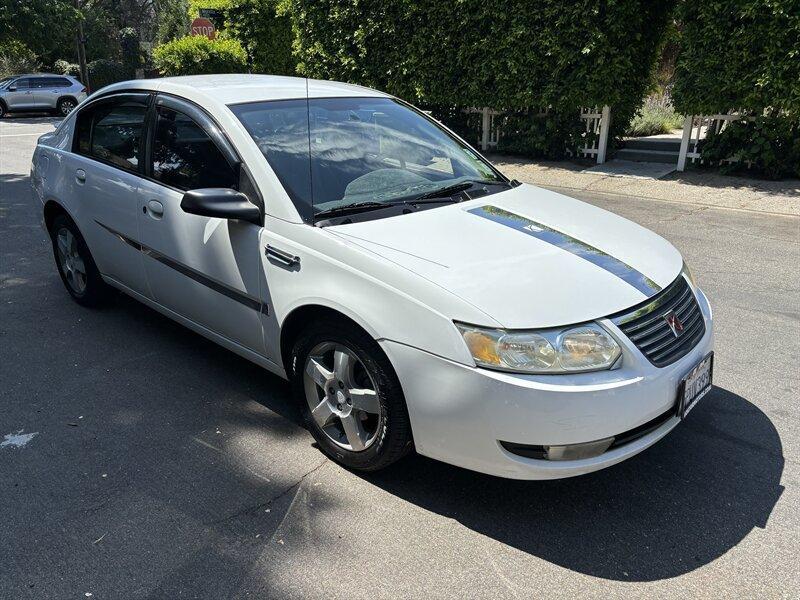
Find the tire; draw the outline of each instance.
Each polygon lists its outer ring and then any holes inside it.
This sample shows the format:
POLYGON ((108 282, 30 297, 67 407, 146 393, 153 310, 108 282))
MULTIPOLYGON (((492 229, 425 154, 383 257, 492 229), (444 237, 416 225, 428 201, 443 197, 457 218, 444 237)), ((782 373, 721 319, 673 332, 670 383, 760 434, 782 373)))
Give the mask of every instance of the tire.
POLYGON ((61 214, 55 217, 51 226, 50 232, 55 262, 60 276, 68 292, 75 301, 83 306, 96 307, 107 304, 115 294, 114 290, 103 281, 89 250, 75 223, 65 215, 61 214))
POLYGON ((397 461, 410 451, 413 445, 410 425, 405 401, 399 381, 390 362, 376 342, 360 328, 343 320, 310 325, 297 338, 291 354, 291 377, 294 395, 299 403, 305 424, 325 454, 347 468, 360 471, 378 471, 397 461), (330 386, 327 392, 306 373, 313 369, 312 360, 322 365, 334 379, 329 379, 330 386), (337 351, 350 353, 351 375, 342 377, 334 362, 337 351), (342 401, 340 405, 348 415, 343 418, 336 410, 337 398, 342 401), (365 445, 363 449, 353 442, 347 431, 354 435, 365 445), (330 415, 328 423, 321 426, 320 412, 330 415), (356 408, 368 405, 373 410, 379 410, 378 415, 356 408), (357 423, 357 429, 363 436, 353 434, 353 422, 357 423), (310 405, 318 404, 315 418, 310 405), (344 380, 346 384, 342 387, 337 383, 344 380), (345 420, 352 424, 347 429, 345 420), (331 394, 331 387, 337 393, 331 394))
POLYGON ((73 99, 68 97, 64 97, 59 99, 57 103, 56 110, 56 114, 59 116, 64 117, 68 116, 77 105, 77 102, 73 99))
POLYGON ((7 109, 4 103, 5 102, 0 101, 0 119, 1 119, 5 117, 7 113, 7 109))

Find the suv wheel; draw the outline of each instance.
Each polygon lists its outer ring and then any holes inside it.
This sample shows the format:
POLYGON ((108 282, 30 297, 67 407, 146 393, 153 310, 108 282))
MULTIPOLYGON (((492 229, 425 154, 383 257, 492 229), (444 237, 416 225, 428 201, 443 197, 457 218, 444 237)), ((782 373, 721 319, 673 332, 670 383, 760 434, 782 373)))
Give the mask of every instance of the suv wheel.
POLYGON ((57 113, 65 118, 78 104, 71 98, 60 98, 57 104, 57 113))
POLYGON ((54 255, 60 276, 67 290, 74 300, 83 306, 98 306, 103 304, 113 296, 113 289, 104 282, 99 272, 84 240, 73 221, 63 214, 54 219, 51 229, 51 236, 54 255))
POLYGON ((0 119, 4 118, 7 112, 5 104, 1 101, 0 102, 0 119))
POLYGON ((405 402, 400 384, 390 363, 376 342, 363 331, 350 324, 333 322, 310 326, 298 337, 292 353, 293 386, 306 425, 325 454, 348 468, 365 471, 375 471, 387 466, 404 456, 412 447, 411 431, 405 402))

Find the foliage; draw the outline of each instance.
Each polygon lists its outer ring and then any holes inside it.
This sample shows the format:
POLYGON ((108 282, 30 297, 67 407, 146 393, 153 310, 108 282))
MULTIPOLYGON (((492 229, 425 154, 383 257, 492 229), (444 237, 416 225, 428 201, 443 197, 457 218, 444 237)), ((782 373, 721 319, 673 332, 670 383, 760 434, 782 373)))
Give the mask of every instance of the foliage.
POLYGON ((155 4, 156 18, 156 31, 155 40, 159 43, 164 43, 184 36, 188 34, 190 21, 189 16, 189 4, 188 0, 160 0, 155 4))
POLYGON ((192 20, 199 16, 199 11, 201 8, 210 9, 216 9, 222 12, 226 9, 230 2, 230 0, 188 0, 189 8, 189 19, 192 20))
POLYGON ((226 34, 240 41, 248 56, 248 65, 253 72, 283 75, 294 75, 296 70, 296 61, 292 54, 292 45, 293 35, 290 17, 276 13, 277 0, 229 0, 225 13, 226 34))
POLYGON ((122 60, 121 61, 127 77, 131 79, 135 77, 135 71, 139 68, 143 61, 139 45, 139 38, 135 29, 128 27, 120 31, 120 40, 122 60))
POLYGON ((675 129, 681 128, 683 123, 683 117, 676 112, 668 96, 658 95, 652 95, 647 97, 644 103, 630 123, 626 131, 627 136, 637 137, 669 133, 675 129))
POLYGON ((74 50, 75 37, 74 33, 78 15, 71 3, 64 0, 0 0, 0 43, 4 44, 13 40, 21 43, 47 65, 62 55, 65 49, 70 47, 74 50))
POLYGON ((677 109, 687 114, 715 114, 734 109, 742 109, 759 113, 768 107, 788 110, 797 115, 800 111, 800 9, 799 0, 710 0, 702 2, 688 1, 682 3, 680 16, 683 23, 682 48, 678 60, 674 96, 677 109))
POLYGON ((739 162, 721 163, 721 170, 727 173, 748 170, 772 179, 784 177, 800 177, 800 121, 782 115, 758 116, 753 121, 741 120, 728 123, 718 134, 709 136, 702 146, 701 157, 712 164, 728 159, 732 159, 739 162))
POLYGON ((69 75, 80 79, 80 69, 78 64, 59 59, 54 63, 52 71, 57 74, 69 75))
POLYGON ((235 72, 246 72, 247 55, 237 40, 227 39, 210 40, 201 36, 187 36, 156 47, 153 52, 153 58, 156 67, 162 75, 186 75, 235 72))
POLYGON ((579 148, 586 146, 592 140, 587 138, 586 127, 577 110, 551 110, 546 113, 515 112, 504 115, 500 126, 503 133, 498 142, 497 150, 505 153, 522 155, 535 158, 554 159, 564 158, 569 153, 576 155, 579 148))
MULTIPOLYGON (((501 110, 521 111, 533 121, 519 128, 538 138, 542 122, 531 115, 548 106, 555 116, 577 113, 578 107, 610 105, 615 116, 615 132, 622 133, 652 83, 654 66, 675 1, 651 2, 644 0, 578 0, 567 4, 560 0, 507 0, 501 4, 480 0, 461 0, 456 3, 431 0, 281 0, 280 12, 290 16, 294 29, 298 71, 309 76, 347 81, 379 88, 424 106, 490 107, 501 110)), ((559 117, 544 130, 558 134, 559 117)), ((545 144, 534 141, 532 145, 545 151, 559 140, 545 144)))
POLYGON ((37 57, 26 45, 19 41, 11 39, 0 43, 0 79, 15 74, 34 72, 37 70, 39 65, 37 57))
POLYGON ((88 63, 87 67, 90 84, 93 92, 113 83, 130 79, 130 76, 126 66, 122 62, 109 59, 98 59, 88 63))

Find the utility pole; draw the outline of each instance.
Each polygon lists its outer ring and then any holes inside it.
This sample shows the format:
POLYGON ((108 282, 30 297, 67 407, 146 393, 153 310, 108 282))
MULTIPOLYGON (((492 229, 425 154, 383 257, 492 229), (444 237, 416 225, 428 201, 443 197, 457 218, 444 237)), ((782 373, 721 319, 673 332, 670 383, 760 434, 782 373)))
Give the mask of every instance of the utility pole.
POLYGON ((74 0, 74 5, 76 10, 79 14, 78 22, 77 41, 77 47, 80 72, 81 79, 88 92, 91 92, 87 64, 86 62, 85 39, 83 27, 83 15, 80 4, 80 0, 74 0))

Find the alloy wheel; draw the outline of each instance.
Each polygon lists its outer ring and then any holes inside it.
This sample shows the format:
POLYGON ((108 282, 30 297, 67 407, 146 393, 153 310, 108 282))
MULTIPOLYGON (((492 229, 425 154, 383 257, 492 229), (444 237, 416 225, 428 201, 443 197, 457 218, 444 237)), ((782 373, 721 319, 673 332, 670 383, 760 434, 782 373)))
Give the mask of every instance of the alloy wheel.
POLYGON ((74 109, 76 105, 73 101, 69 100, 65 100, 60 103, 60 111, 63 116, 67 116, 74 109))
POLYGON ((70 287, 76 294, 81 295, 85 292, 87 284, 86 266, 79 253, 78 244, 77 239, 69 229, 65 227, 61 227, 57 233, 57 248, 59 264, 70 287))
POLYGON ((306 399, 314 421, 330 440, 344 449, 356 452, 369 448, 376 441, 383 419, 383 412, 374 381, 364 364, 350 348, 333 342, 323 342, 314 347, 306 359, 304 367, 304 384, 306 399))

